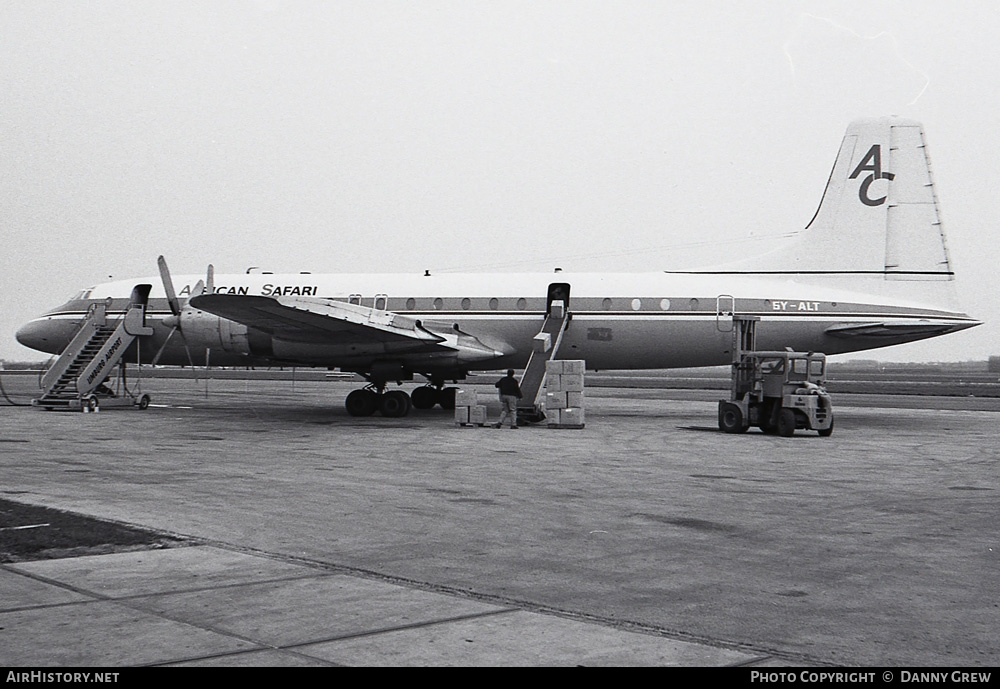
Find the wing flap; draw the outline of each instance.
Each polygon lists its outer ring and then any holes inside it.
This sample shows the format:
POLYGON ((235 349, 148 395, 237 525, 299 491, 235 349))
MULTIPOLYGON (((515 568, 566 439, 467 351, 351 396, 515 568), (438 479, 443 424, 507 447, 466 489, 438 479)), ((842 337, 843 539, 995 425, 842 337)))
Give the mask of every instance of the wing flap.
POLYGON ((444 339, 421 327, 418 320, 392 313, 352 304, 323 299, 214 294, 195 297, 189 301, 193 307, 254 328, 286 341, 310 343, 327 343, 331 341, 350 341, 362 343, 419 342, 423 344, 440 342, 444 339))
POLYGON ((281 297, 213 294, 192 297, 189 303, 193 307, 264 332, 286 343, 326 346, 356 345, 370 351, 375 347, 379 351, 400 354, 427 353, 454 357, 458 361, 484 360, 504 356, 503 352, 483 343, 473 336, 453 328, 427 327, 419 320, 392 312, 328 299, 297 297, 281 297))

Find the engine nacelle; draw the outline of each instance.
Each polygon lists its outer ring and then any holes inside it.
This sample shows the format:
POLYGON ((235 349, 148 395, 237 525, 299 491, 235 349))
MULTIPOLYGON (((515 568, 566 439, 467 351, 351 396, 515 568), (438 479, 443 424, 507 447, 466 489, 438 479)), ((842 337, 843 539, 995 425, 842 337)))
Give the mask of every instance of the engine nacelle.
POLYGON ((193 308, 187 307, 180 312, 180 328, 188 345, 194 349, 221 349, 228 353, 252 356, 270 356, 273 351, 270 335, 250 328, 242 324, 193 308))

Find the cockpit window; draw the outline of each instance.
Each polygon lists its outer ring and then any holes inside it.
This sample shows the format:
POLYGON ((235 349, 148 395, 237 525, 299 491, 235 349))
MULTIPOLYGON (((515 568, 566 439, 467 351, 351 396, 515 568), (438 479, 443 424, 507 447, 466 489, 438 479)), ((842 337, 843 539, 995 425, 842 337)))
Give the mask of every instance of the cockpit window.
POLYGON ((70 301, 86 300, 89 296, 93 288, 92 287, 80 291, 73 296, 70 301))

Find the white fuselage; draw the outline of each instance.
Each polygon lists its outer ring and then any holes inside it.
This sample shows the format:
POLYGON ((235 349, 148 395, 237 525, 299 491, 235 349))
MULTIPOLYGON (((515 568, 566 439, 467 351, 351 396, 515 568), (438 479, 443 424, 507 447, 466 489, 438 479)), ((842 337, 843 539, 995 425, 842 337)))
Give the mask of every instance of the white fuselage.
MULTIPOLYGON (((524 366, 545 314, 551 284, 569 285, 568 311, 572 314, 558 357, 585 360, 589 369, 643 369, 719 365, 731 362, 732 313, 760 317, 756 342, 761 349, 792 349, 836 354, 892 345, 965 329, 979 323, 964 313, 832 287, 780 279, 760 279, 743 276, 653 273, 633 274, 573 274, 567 273, 406 275, 394 274, 216 274, 214 293, 282 297, 320 298, 355 303, 435 323, 446 323, 495 345, 507 355, 468 368, 491 369, 524 366), (873 326, 851 335, 849 326, 873 326)), ((266 347, 254 346, 254 337, 235 339, 231 322, 186 306, 181 319, 184 337, 166 341, 174 322, 159 277, 98 284, 22 327, 17 336, 22 345, 57 354, 66 345, 91 304, 104 301, 112 312, 125 309, 134 285, 152 284, 146 320, 155 330, 139 354, 146 363, 158 352, 161 364, 240 365, 272 363, 365 369, 373 360, 345 355, 342 343, 304 346, 271 338, 266 347)), ((175 276, 174 282, 182 307, 201 276, 175 276)), ((407 365, 421 373, 420 359, 407 359, 407 365)))

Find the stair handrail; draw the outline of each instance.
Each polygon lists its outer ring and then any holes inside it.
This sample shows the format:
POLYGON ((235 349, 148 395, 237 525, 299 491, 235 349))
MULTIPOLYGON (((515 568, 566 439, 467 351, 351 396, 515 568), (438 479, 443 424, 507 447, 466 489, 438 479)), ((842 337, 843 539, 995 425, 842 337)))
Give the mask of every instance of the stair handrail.
POLYGON ((552 359, 557 355, 563 336, 571 318, 571 314, 564 307, 561 301, 554 301, 553 305, 559 306, 547 314, 543 322, 539 335, 545 334, 550 337, 548 348, 543 351, 533 349, 521 378, 522 396, 518 406, 523 409, 537 409, 542 393, 545 377, 545 362, 552 359), (555 335, 554 341, 551 336, 555 335))
POLYGON ((68 345, 41 378, 41 388, 47 392, 71 366, 83 348, 90 341, 100 328, 106 324, 106 306, 102 303, 96 303, 91 305, 84 320, 80 325, 76 333, 68 345))
POLYGON ((81 397, 86 396, 101 385, 121 359, 136 337, 153 335, 153 328, 144 325, 145 301, 133 298, 117 320, 113 331, 92 359, 80 372, 75 383, 75 387, 81 397))

